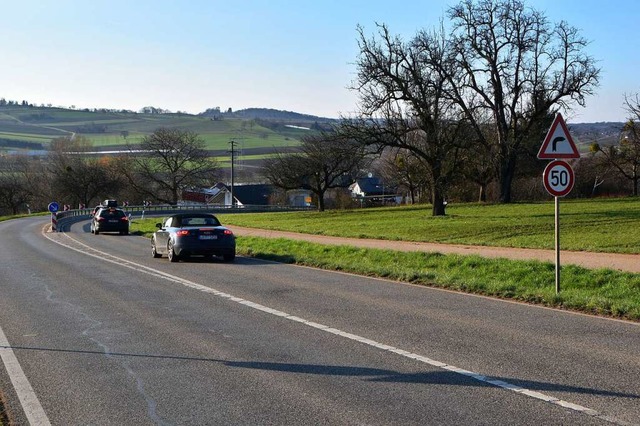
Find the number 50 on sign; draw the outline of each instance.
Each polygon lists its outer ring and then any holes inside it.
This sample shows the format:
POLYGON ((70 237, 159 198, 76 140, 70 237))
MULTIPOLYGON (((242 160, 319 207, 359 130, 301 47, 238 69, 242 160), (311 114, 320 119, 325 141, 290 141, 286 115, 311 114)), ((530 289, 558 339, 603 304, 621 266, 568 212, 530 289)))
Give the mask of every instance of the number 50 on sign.
POLYGON ((562 197, 568 194, 573 188, 575 180, 573 170, 569 164, 561 160, 555 160, 548 164, 544 171, 543 178, 544 185, 547 191, 552 195, 558 197, 562 197))

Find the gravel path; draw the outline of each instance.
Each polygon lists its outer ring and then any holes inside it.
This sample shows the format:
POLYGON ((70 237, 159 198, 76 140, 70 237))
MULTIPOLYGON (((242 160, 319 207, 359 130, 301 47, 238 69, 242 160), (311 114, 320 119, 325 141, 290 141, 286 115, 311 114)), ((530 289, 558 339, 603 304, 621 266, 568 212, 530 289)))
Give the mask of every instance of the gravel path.
MULTIPOLYGON (((509 248, 503 247, 492 247, 411 242, 368 239, 347 238, 258 229, 237 227, 231 227, 238 236, 250 236, 274 238, 284 238, 302 240, 321 244, 346 245, 361 247, 386 249, 402 251, 417 251, 478 255, 483 257, 546 261, 555 263, 555 250, 509 248)), ((560 258, 561 265, 572 264, 592 269, 605 268, 631 272, 640 273, 640 255, 567 251, 561 251, 560 258)))

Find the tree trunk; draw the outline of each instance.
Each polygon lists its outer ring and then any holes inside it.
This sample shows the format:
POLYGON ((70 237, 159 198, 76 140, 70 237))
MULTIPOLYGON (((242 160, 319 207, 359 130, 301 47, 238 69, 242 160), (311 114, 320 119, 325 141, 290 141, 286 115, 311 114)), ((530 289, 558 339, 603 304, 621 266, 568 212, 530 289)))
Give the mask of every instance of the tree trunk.
POLYGON ((317 194, 318 200, 318 210, 319 212, 323 212, 325 210, 325 206, 324 193, 320 194, 317 194))
POLYGON ((432 199, 433 208, 432 211, 432 216, 446 216, 445 208, 446 208, 444 197, 439 190, 434 189, 432 199))
POLYGON ((592 187, 591 197, 594 197, 596 192, 596 189, 605 182, 604 177, 602 180, 598 181, 598 176, 596 176, 594 182, 593 189, 592 187))
POLYGON ((487 196, 486 192, 487 185, 483 183, 479 185, 479 196, 478 201, 482 203, 486 202, 487 200, 487 196))
POLYGON ((503 160, 503 163, 500 168, 499 185, 500 183, 500 196, 499 201, 502 203, 510 203, 512 200, 512 191, 511 193, 513 179, 515 174, 515 167, 516 159, 510 155, 509 157, 503 160))
POLYGON ((178 192, 177 185, 172 189, 172 199, 170 204, 173 206, 175 206, 178 204, 179 196, 178 192))

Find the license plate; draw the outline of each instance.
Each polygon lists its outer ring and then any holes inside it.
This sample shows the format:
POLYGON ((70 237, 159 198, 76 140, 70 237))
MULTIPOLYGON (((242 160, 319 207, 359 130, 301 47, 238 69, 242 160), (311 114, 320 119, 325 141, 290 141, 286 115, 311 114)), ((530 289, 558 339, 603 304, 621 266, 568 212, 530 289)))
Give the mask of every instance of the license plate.
POLYGON ((118 220, 109 220, 109 223, 118 223, 118 220))
POLYGON ((215 240, 217 239, 217 235, 200 235, 199 238, 201 240, 215 240))

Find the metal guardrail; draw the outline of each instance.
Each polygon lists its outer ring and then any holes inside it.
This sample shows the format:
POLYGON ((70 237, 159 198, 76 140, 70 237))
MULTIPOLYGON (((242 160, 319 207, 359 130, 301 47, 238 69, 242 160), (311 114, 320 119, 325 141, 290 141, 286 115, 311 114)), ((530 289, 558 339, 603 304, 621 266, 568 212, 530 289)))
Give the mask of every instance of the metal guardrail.
MULTIPOLYGON (((272 205, 237 205, 233 206, 219 205, 186 205, 182 206, 162 205, 152 205, 148 206, 118 206, 127 213, 133 216, 138 216, 143 218, 145 215, 154 216, 170 215, 176 213, 192 211, 193 212, 204 212, 218 214, 253 213, 270 212, 307 211, 316 209, 312 206, 308 207, 276 206, 272 205)), ((86 208, 63 211, 56 212, 57 226, 57 230, 61 232, 66 231, 71 224, 90 218, 94 208, 86 208)))

